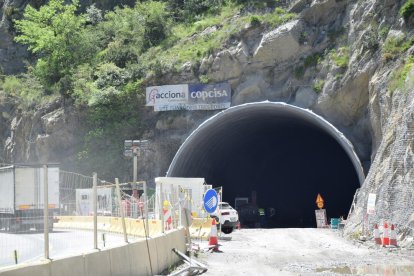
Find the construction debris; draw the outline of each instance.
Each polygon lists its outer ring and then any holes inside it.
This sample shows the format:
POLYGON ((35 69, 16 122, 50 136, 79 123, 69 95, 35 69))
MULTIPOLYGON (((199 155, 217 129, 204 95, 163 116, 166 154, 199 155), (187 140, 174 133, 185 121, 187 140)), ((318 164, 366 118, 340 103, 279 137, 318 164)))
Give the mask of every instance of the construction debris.
POLYGON ((198 275, 203 273, 207 271, 208 269, 205 265, 201 263, 196 260, 189 257, 175 248, 172 248, 173 252, 177 254, 184 262, 187 266, 171 274, 168 275, 171 276, 177 276, 187 272, 186 276, 187 275, 198 275))

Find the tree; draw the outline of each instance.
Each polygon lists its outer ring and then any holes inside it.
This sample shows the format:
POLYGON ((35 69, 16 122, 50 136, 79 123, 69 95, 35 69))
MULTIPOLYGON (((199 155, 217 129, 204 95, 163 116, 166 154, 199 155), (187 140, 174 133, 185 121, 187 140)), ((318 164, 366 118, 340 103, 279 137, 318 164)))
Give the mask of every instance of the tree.
POLYGON ((171 32, 171 21, 169 13, 167 12, 165 3, 153 1, 137 2, 134 8, 126 7, 118 8, 105 14, 104 21, 97 25, 98 33, 102 33, 101 43, 104 44, 104 49, 100 55, 109 61, 117 65, 118 67, 123 68, 129 63, 138 63, 140 55, 151 47, 159 45, 171 32))
POLYGON ((20 34, 14 38, 17 42, 28 45, 28 49, 38 58, 34 71, 43 83, 50 86, 59 82, 68 83, 67 78, 70 77, 75 67, 89 59, 93 56, 93 43, 86 31, 85 26, 86 21, 84 15, 77 15, 76 12, 79 7, 79 0, 75 0, 70 4, 65 4, 65 0, 50 0, 49 3, 39 8, 38 10, 29 5, 25 8, 23 19, 15 21, 15 27, 20 34), (66 81, 61 80, 66 79, 66 81))

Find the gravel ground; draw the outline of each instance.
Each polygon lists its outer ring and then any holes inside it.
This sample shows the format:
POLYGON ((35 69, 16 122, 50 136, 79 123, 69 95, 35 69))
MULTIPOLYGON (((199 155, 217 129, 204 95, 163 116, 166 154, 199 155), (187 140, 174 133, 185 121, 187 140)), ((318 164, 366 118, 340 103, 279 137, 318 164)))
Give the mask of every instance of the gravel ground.
MULTIPOLYGON (((236 231, 224 237, 232 237, 231 241, 219 240, 220 252, 209 252, 199 253, 196 259, 207 265, 208 270, 204 275, 388 275, 414 275, 414 251, 397 248, 384 248, 375 246, 371 240, 363 244, 346 240, 336 230, 307 228, 303 229, 244 229, 236 231)), ((202 248, 206 246, 207 242, 201 242, 195 239, 192 243, 198 243, 202 248)))

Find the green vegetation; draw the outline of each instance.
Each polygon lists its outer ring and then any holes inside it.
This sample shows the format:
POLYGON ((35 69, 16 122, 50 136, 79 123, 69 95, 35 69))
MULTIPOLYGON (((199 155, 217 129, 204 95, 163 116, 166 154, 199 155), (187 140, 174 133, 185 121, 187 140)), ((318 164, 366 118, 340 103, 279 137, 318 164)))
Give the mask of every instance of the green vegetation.
POLYGON ((393 36, 389 36, 385 41, 384 45, 383 46, 383 56, 386 61, 390 60, 395 56, 405 52, 413 45, 414 45, 414 35, 407 39, 405 36, 397 37, 393 36))
POLYGON ((304 61, 304 68, 313 67, 317 65, 321 62, 322 58, 322 54, 321 53, 317 53, 306 57, 304 61))
POLYGON ((299 79, 302 78, 307 68, 314 67, 318 65, 322 60, 323 56, 321 53, 315 53, 315 54, 307 56, 304 60, 303 63, 303 65, 299 66, 294 69, 294 73, 295 77, 299 79))
MULTIPOLYGON (((7 77, 1 82, 2 94, 11 97, 23 107, 31 106, 58 97, 62 97, 80 108, 88 105, 86 126, 89 130, 84 139, 83 147, 77 157, 81 164, 85 164, 84 170, 91 171, 93 165, 100 160, 106 160, 105 165, 109 170, 115 163, 123 162, 122 157, 108 160, 108 156, 119 156, 122 151, 122 140, 126 138, 139 137, 149 127, 139 120, 145 97, 144 87, 155 79, 163 76, 167 72, 172 73, 180 71, 184 63, 189 62, 194 66, 195 72, 202 59, 219 51, 232 41, 238 39, 241 30, 248 24, 254 25, 259 24, 264 29, 271 29, 297 16, 277 7, 278 0, 259 1, 255 0, 160 0, 138 1, 132 6, 121 6, 109 11, 102 11, 93 5, 81 12, 79 0, 51 0, 43 5, 27 6, 22 17, 14 22, 14 27, 17 32, 16 41, 27 46, 34 58, 34 62, 28 65, 28 72, 22 75, 7 77)), ((200 75, 199 81, 207 84, 210 80, 206 75, 200 75)))
POLYGON ((11 99, 14 99, 19 109, 25 109, 31 106, 35 103, 46 102, 54 97, 52 96, 46 95, 41 98, 38 98, 38 95, 42 93, 43 87, 36 78, 29 74, 23 74, 18 77, 14 76, 6 76, 3 81, 0 81, 0 88, 3 95, 11 99))
POLYGON ((332 60, 335 65, 341 68, 345 68, 348 66, 350 55, 350 51, 349 47, 340 47, 340 48, 336 50, 336 49, 331 50, 329 54, 330 59, 332 60))
POLYGON ((199 77, 200 83, 206 84, 209 83, 210 80, 209 80, 208 76, 204 75, 200 75, 199 77))
POLYGON ((72 5, 65 5, 63 0, 51 0, 49 4, 41 7, 38 11, 30 6, 26 7, 23 20, 19 20, 15 21, 15 27, 21 34, 16 37, 16 41, 28 45, 31 52, 38 55, 38 60, 34 68, 34 75, 38 77, 42 83, 49 86, 56 85, 62 85, 62 95, 67 88, 67 79, 71 77, 73 71, 76 66, 91 59, 93 54, 90 50, 97 41, 90 41, 91 36, 86 37, 84 30, 86 22, 84 16, 80 16, 76 15, 76 11, 79 5, 78 0, 74 0, 72 5))
POLYGON ((260 18, 256 15, 252 15, 250 18, 250 23, 252 26, 256 26, 261 24, 261 22, 260 18))
POLYGON ((414 0, 407 0, 403 5, 400 10, 400 15, 405 19, 403 20, 408 20, 414 12, 414 0))
MULTIPOLYGON (((79 0, 73 0, 70 4, 63 0, 52 0, 38 9, 28 6, 25 10, 23 19, 15 21, 15 27, 19 34, 16 38, 17 42, 28 45, 29 50, 38 58, 30 73, 44 86, 43 94, 60 94, 68 98, 73 98, 79 104, 95 105, 108 100, 114 95, 120 95, 136 87, 135 83, 152 76, 158 77, 167 72, 179 71, 183 63, 190 61, 195 65, 203 58, 221 49, 231 37, 235 37, 246 23, 262 24, 267 28, 273 28, 295 17, 280 8, 275 8, 273 12, 254 14, 245 13, 241 16, 233 17, 247 6, 257 6, 262 1, 226 1, 222 0, 182 1, 153 1, 137 2, 134 7, 118 7, 104 14, 94 6, 89 7, 85 14, 79 13, 79 0)), ((277 1, 265 1, 265 6, 275 5, 277 1)))
POLYGON ((315 80, 313 87, 313 88, 316 93, 318 93, 322 92, 323 88, 325 84, 325 81, 320 79, 316 79, 318 80, 315 80))
POLYGON ((405 60, 405 63, 392 73, 390 81, 388 85, 388 88, 391 93, 394 93, 396 89, 405 90, 403 89, 408 88, 412 89, 413 87, 413 79, 412 81, 411 79, 409 83, 405 82, 407 81, 407 77, 409 74, 414 68, 414 57, 409 57, 409 58, 405 60))
POLYGON ((380 37, 385 40, 387 36, 389 31, 389 27, 385 26, 386 27, 382 27, 379 32, 380 37))

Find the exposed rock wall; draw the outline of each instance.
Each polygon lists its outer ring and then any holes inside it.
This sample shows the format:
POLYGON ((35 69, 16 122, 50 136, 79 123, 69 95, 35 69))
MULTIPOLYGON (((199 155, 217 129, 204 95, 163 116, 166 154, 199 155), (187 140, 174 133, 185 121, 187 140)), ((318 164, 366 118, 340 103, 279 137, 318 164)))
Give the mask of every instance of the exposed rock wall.
POLYGON ((79 143, 81 143, 82 131, 81 121, 82 113, 78 110, 71 108, 63 108, 61 101, 56 101, 36 111, 32 114, 17 114, 11 121, 10 128, 7 132, 7 138, 4 144, 4 163, 30 163, 34 162, 43 163, 61 163, 62 161, 69 163, 79 149, 79 143))
MULTIPOLYGON (((317 53, 322 53, 335 45, 327 35, 329 30, 336 29, 348 23, 349 6, 346 1, 324 0, 326 1, 291 1, 296 3, 295 8, 299 15, 297 19, 265 32, 262 25, 247 26, 236 35, 237 43, 230 44, 229 48, 203 59, 200 66, 193 71, 195 65, 190 62, 186 63, 179 74, 168 74, 164 78, 169 80, 164 83, 186 83, 199 81, 196 72, 207 76, 212 82, 229 81, 232 86, 232 105, 265 100, 286 102, 313 110, 322 115, 347 135, 356 146, 357 152, 362 161, 369 164, 371 149, 371 138, 363 135, 370 132, 366 109, 368 101, 368 82, 373 70, 370 66, 361 72, 359 68, 339 69, 327 60, 315 67, 305 68, 302 77, 295 76, 295 70, 304 65, 304 59, 317 53), (314 78, 327 79, 322 91, 319 95, 313 87, 314 78), (337 73, 341 69, 344 77, 338 80, 337 73)), ((37 161, 42 157, 48 156, 53 159, 58 156, 47 152, 48 149, 53 150, 59 144, 72 144, 68 141, 59 141, 59 136, 45 130, 45 120, 40 119, 46 111, 39 111, 32 117, 17 116, 13 121, 9 137, 6 143, 5 159, 16 162, 37 161)), ((148 137, 154 141, 156 147, 169 139, 175 146, 167 155, 163 154, 161 165, 155 166, 158 173, 163 174, 168 166, 168 161, 172 159, 174 152, 189 133, 201 122, 216 112, 186 112, 186 129, 177 130, 164 128, 165 114, 154 115, 160 119, 155 131, 149 133, 148 137)), ((62 121, 59 116, 69 116, 54 110, 50 117, 57 121, 62 121)), ((216 28, 210 28, 207 32, 215 32, 216 28)), ((69 124, 66 128, 73 127, 69 124)), ((76 146, 79 142, 73 142, 76 146)))
MULTIPOLYGON (((414 99, 412 90, 390 92, 387 87, 392 73, 406 56, 389 61, 384 60, 381 46, 385 39, 378 32, 384 27, 390 27, 392 32, 409 33, 411 27, 402 21, 398 13, 401 6, 401 1, 381 0, 357 1, 333 0, 291 1, 291 10, 299 13, 298 18, 266 33, 261 25, 247 26, 235 36, 236 41, 223 50, 202 60, 201 64, 186 63, 179 74, 171 73, 163 77, 170 83, 197 82, 199 74, 207 76, 212 82, 229 80, 232 87, 232 105, 264 100, 285 102, 312 110, 325 118, 342 131, 353 144, 366 169, 370 169, 365 183, 360 190, 355 210, 347 228, 348 233, 360 228, 363 219, 368 193, 375 192, 379 194, 377 208, 381 210, 372 220, 384 218, 393 219, 402 227, 414 225, 414 220, 409 217, 414 211, 413 172, 413 141, 414 99), (350 59, 346 66, 337 65, 329 53, 333 48, 346 46, 350 59), (306 59, 317 54, 322 56, 322 61, 317 64, 306 65, 306 59), (315 86, 317 79, 322 83, 319 92, 315 86)), ((74 108, 62 109, 62 105, 56 104, 37 112, 32 116, 16 114, 14 119, 0 119, 3 137, 8 137, 3 159, 10 162, 41 161, 61 161, 62 156, 73 158, 79 145, 83 120, 74 108), (4 131, 4 126, 11 121, 11 128, 4 131)), ((153 141, 152 150, 142 161, 143 166, 140 172, 146 178, 163 175, 182 141, 204 120, 216 112, 181 112, 175 115, 150 113, 151 120, 155 120, 155 128, 146 133, 144 138, 149 138, 153 141)), ((13 48, 12 40, 6 36, 6 40, 0 40, 0 65, 5 64, 2 45, 13 48)), ((12 71, 19 67, 7 61, 8 70, 12 71)), ((4 7, 9 1, 0 1, 0 7, 4 7)), ((210 28, 207 32, 215 32, 216 28, 210 28)), ((414 73, 410 73, 409 78, 414 79, 414 73)), ((5 25, 0 25, 0 32, 5 25)))

